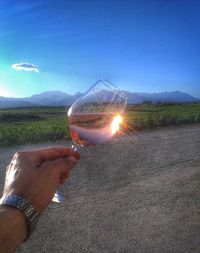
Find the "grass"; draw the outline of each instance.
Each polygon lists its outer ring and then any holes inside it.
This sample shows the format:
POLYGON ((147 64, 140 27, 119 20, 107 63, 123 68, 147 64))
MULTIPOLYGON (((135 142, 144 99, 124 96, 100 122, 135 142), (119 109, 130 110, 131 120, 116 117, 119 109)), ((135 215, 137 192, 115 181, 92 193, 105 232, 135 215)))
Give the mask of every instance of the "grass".
POLYGON ((26 143, 37 143, 45 141, 54 141, 62 139, 65 137, 69 138, 69 135, 67 129, 67 122, 65 119, 61 118, 59 120, 51 119, 47 119, 35 121, 24 122, 8 123, 0 124, 0 146, 14 145, 18 145, 26 143))
POLYGON ((126 119, 128 123, 130 126, 135 128, 136 129, 140 129, 158 127, 163 126, 176 125, 196 123, 200 123, 200 104, 176 104, 172 105, 145 105, 133 106, 135 107, 130 106, 127 108, 126 119))
MULTIPOLYGON (((66 119, 66 109, 62 107, 39 107, 35 108, 7 109, 0 110, 0 146, 17 145, 28 143, 37 143, 47 141, 54 141, 69 138, 68 123, 66 119)), ((200 123, 200 102, 199 104, 153 105, 128 105, 125 114, 125 119, 127 123, 128 129, 124 129, 124 131, 131 131, 135 129, 143 129, 161 126, 176 125, 192 123, 200 123)))
POLYGON ((54 141, 59 140, 65 138, 69 138, 68 125, 66 118, 66 112, 65 108, 61 108, 55 107, 56 108, 48 107, 43 108, 9 109, 4 110, 0 110, 0 146, 14 145, 18 145, 28 143, 37 143, 45 141, 54 141))

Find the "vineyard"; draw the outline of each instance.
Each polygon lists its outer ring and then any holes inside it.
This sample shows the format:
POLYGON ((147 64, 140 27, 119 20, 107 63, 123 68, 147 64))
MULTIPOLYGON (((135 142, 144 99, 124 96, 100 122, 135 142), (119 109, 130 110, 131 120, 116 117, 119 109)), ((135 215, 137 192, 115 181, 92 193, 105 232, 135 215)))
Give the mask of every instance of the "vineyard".
POLYGON ((137 130, 149 128, 165 126, 172 126, 185 124, 200 123, 200 103, 196 104, 171 104, 167 105, 163 104, 159 105, 145 105, 131 106, 131 105, 127 107, 126 115, 126 119, 129 125, 137 130))
MULTIPOLYGON (((27 143, 37 143, 47 141, 55 141, 69 138, 68 123, 66 117, 66 108, 60 107, 38 107, 34 108, 8 109, 0 110, 0 146, 19 145, 27 143)), ((167 105, 161 104, 159 105, 128 105, 124 117, 126 123, 123 130, 127 133, 131 131, 157 127, 196 123, 200 123, 200 104, 181 104, 167 105)))

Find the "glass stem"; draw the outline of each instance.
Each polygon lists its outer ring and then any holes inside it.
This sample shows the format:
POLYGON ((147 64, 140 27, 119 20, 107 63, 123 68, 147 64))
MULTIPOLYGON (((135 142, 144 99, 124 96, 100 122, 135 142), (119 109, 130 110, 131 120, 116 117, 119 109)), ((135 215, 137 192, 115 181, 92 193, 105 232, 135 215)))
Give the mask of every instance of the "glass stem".
POLYGON ((76 151, 80 148, 75 144, 74 143, 71 147, 71 149, 74 151, 76 151))

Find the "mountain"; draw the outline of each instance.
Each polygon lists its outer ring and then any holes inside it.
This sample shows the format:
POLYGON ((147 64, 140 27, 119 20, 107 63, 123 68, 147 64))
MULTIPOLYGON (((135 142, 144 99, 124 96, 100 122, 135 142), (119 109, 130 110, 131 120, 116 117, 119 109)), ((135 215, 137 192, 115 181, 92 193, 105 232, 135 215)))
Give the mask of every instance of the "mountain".
POLYGON ((72 95, 68 95, 68 96, 56 101, 52 101, 51 105, 49 102, 49 106, 71 106, 69 105, 73 104, 74 101, 78 99, 78 96, 79 98, 82 94, 78 92, 76 94, 72 95))
POLYGON ((13 98, 1 97, 0 95, 0 109, 6 108, 10 108, 25 107, 31 107, 36 106, 38 105, 24 100, 20 98, 13 98))
POLYGON ((150 101, 153 103, 161 102, 162 103, 183 103, 200 102, 200 99, 195 98, 188 94, 178 91, 169 92, 153 93, 132 93, 125 91, 124 92, 124 93, 128 99, 128 104, 139 104, 145 101, 150 101))
POLYGON ((190 95, 189 94, 178 91, 172 91, 174 92, 170 92, 154 93, 150 94, 146 93, 139 93, 140 96, 144 97, 153 102, 158 102, 158 99, 161 102, 167 102, 172 103, 183 102, 187 103, 188 102, 196 102, 200 99, 195 98, 190 95))
POLYGON ((65 99, 67 100, 71 95, 65 93, 60 91, 49 91, 47 92, 42 92, 44 93, 34 95, 28 98, 24 98, 24 100, 25 100, 32 103, 37 104, 41 106, 47 106, 51 104, 51 103, 55 103, 61 100, 65 99))
POLYGON ((77 92, 76 94, 72 95, 67 94, 63 92, 57 91, 50 91, 46 92, 42 92, 44 93, 34 95, 30 97, 20 98, 16 98, 0 97, 0 109, 7 108, 25 107, 44 106, 68 106, 72 104, 81 94, 82 93, 77 92))
MULTIPOLYGON (((73 95, 70 95, 66 93, 58 91, 49 91, 34 95, 30 97, 20 98, 14 98, 0 97, 0 109, 5 108, 25 107, 42 106, 68 106, 72 104, 81 94, 79 92, 73 95)), ((145 101, 152 101, 153 103, 160 102, 165 103, 163 102, 174 103, 181 103, 200 102, 200 100, 186 93, 179 91, 168 92, 154 93, 151 94, 147 93, 132 93, 127 91, 123 91, 123 93, 128 99, 128 104, 137 104, 141 103, 145 101)), ((104 98, 104 102, 108 101, 112 95, 109 91, 101 91, 90 101, 98 101, 100 96, 104 98)))

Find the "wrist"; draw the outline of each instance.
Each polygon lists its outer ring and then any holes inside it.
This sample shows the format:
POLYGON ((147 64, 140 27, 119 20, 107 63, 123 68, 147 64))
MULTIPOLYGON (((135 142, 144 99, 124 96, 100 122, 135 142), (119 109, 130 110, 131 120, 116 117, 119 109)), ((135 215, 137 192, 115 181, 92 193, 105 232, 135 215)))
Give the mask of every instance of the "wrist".
POLYGON ((39 217, 39 213, 32 205, 28 200, 17 195, 11 194, 9 196, 8 194, 5 198, 1 199, 1 205, 15 209, 23 215, 26 222, 27 231, 27 235, 26 239, 28 239, 28 238, 33 231, 36 225, 37 221, 39 217))
POLYGON ((0 225, 1 229, 0 238, 0 252, 13 252, 17 247, 20 244, 26 239, 28 231, 27 230, 27 224, 25 216, 18 209, 10 207, 11 206, 0 206, 0 225))
POLYGON ((23 224, 24 230, 27 234, 26 218, 21 211, 17 209, 9 206, 5 206, 1 205, 3 206, 0 205, 0 212, 1 214, 5 214, 5 216, 11 218, 11 221, 15 223, 19 223, 23 224))

